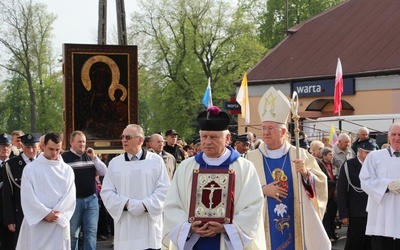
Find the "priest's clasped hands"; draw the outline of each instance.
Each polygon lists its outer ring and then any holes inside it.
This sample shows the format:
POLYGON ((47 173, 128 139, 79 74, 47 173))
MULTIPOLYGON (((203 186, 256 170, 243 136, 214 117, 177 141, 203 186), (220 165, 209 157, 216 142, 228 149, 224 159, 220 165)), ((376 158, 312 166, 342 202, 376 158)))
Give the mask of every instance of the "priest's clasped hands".
POLYGON ((134 199, 130 199, 126 202, 125 207, 129 213, 130 212, 133 215, 139 215, 143 213, 147 210, 145 205, 139 200, 134 199))
POLYGON ((44 219, 45 221, 49 223, 53 223, 59 218, 58 213, 59 215, 59 211, 55 210, 52 210, 44 219))
POLYGON ((391 181, 388 185, 388 187, 389 191, 393 192, 397 194, 400 194, 400 179, 398 179, 391 181))
POLYGON ((225 229, 224 226, 220 223, 211 221, 204 224, 200 221, 196 221, 192 223, 191 228, 191 233, 195 233, 199 235, 201 236, 199 237, 213 237, 220 233, 225 233, 225 229))

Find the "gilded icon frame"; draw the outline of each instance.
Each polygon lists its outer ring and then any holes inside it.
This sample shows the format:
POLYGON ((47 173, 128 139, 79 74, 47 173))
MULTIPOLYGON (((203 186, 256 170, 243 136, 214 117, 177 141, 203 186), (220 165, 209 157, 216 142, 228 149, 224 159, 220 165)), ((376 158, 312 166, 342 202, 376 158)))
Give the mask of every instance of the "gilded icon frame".
POLYGON ((82 131, 86 136, 87 146, 106 151, 112 149, 121 149, 121 143, 119 136, 127 125, 133 123, 138 123, 138 65, 137 46, 103 45, 73 44, 63 44, 63 81, 64 101, 63 105, 64 131, 63 149, 69 148, 70 135, 73 131, 78 130, 82 131))

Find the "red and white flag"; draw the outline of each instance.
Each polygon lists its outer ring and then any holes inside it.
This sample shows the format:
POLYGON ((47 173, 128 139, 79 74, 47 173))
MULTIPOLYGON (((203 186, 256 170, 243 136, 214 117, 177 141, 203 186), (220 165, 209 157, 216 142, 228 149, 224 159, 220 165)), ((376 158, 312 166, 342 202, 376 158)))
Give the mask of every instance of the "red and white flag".
POLYGON ((339 57, 338 60, 336 71, 335 83, 334 100, 334 114, 335 114, 339 113, 339 117, 342 109, 341 97, 343 92, 343 78, 342 67, 341 62, 339 57))

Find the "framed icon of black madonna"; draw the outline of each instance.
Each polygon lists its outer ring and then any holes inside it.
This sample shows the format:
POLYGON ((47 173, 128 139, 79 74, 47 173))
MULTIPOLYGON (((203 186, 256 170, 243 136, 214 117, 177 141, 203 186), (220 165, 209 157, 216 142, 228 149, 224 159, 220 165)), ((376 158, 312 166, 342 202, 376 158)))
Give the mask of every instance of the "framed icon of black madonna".
POLYGON ((63 149, 69 148, 70 135, 74 130, 79 130, 86 134, 87 147, 92 147, 96 149, 121 149, 121 142, 119 138, 124 128, 129 124, 138 122, 138 73, 137 46, 103 45, 63 44, 63 60, 64 120, 64 132, 63 149))

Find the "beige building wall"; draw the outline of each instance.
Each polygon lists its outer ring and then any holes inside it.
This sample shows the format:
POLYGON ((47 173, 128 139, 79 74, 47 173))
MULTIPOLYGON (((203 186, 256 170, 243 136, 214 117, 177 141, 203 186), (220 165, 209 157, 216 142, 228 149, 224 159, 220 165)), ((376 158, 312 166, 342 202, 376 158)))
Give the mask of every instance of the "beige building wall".
MULTIPOLYGON (((343 111, 341 115, 359 115, 382 114, 400 114, 400 89, 388 89, 384 90, 370 90, 356 91, 355 95, 348 95, 342 96, 342 100, 347 101, 354 109, 354 111, 343 111)), ((242 134, 248 131, 253 132, 258 138, 262 138, 261 127, 261 123, 258 112, 258 104, 261 98, 264 93, 257 93, 257 96, 253 96, 249 97, 250 109, 250 124, 245 124, 244 120, 239 114, 238 121, 238 133, 242 134)), ((302 117, 300 118, 309 118, 316 119, 320 117, 336 116, 333 113, 333 104, 327 104, 321 112, 313 112, 305 111, 309 104, 315 100, 323 98, 324 99, 333 99, 333 97, 325 97, 301 98, 299 100, 299 113, 302 117)))

